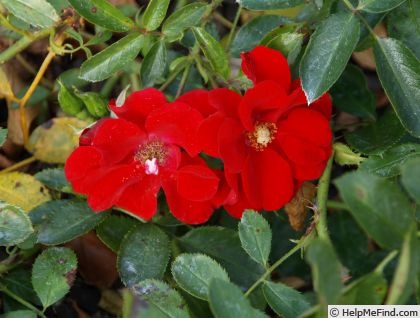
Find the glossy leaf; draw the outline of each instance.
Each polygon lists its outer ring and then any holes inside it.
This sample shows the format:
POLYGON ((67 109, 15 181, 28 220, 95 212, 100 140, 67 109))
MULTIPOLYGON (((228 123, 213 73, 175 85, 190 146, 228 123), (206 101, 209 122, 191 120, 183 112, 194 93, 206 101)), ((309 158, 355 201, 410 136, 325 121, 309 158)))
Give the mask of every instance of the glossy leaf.
POLYGON ((42 161, 50 163, 64 163, 70 154, 78 145, 79 136, 78 131, 84 129, 87 125, 87 123, 74 117, 56 117, 36 128, 32 133, 30 137, 28 146, 27 147, 29 151, 33 153, 34 157, 42 161))
POLYGON ((135 59, 139 53, 144 41, 143 35, 136 33, 132 33, 115 42, 105 49, 83 63, 80 69, 80 78, 88 81, 95 82, 103 80, 109 77, 116 72, 120 70, 129 62, 135 59))
POLYGON ((416 224, 413 222, 412 226, 406 233, 399 258, 398 263, 386 302, 387 305, 398 304, 405 304, 410 296, 414 293, 416 277, 420 262, 420 242, 416 234, 417 228, 416 224))
POLYGON ((197 25, 206 12, 210 9, 209 5, 203 2, 193 2, 183 7, 176 11, 171 15, 167 18, 162 27, 162 33, 171 40, 181 39, 183 33, 186 29, 197 25))
POLYGON ((84 107, 83 103, 79 98, 59 81, 58 81, 60 88, 58 94, 58 101, 61 108, 66 114, 73 116, 79 113, 84 107))
POLYGON ((34 26, 43 28, 50 27, 57 23, 60 19, 60 18, 54 8, 51 4, 44 0, 1 0, 0 3, 11 13, 18 18, 29 24, 34 26))
POLYGON ((280 316, 286 318, 293 318, 298 317, 306 310, 310 307, 309 303, 301 293, 292 288, 280 283, 264 282, 263 291, 265 298, 272 309, 280 316))
POLYGON ((47 245, 58 245, 69 241, 88 232, 95 227, 102 221, 103 221, 106 215, 105 213, 94 213, 89 207, 86 202, 67 200, 54 200, 46 203, 32 210, 30 216, 32 222, 36 228, 37 232, 37 242, 47 245))
POLYGON ((389 11, 403 3, 403 2, 407 0, 359 0, 359 4, 357 8, 359 10, 376 13, 381 12, 389 11))
POLYGON ((416 156, 416 158, 408 160, 402 165, 401 170, 401 181, 403 185, 406 190, 415 201, 420 205, 420 189, 419 185, 420 175, 420 158, 416 156))
POLYGON ((134 294, 135 298, 132 305, 131 312, 127 317, 136 318, 189 318, 188 309, 184 300, 177 291, 173 289, 167 284, 165 282, 151 279, 147 279, 135 285, 130 288, 134 294))
POLYGON ((17 172, 10 172, 12 173, 0 174, 0 200, 10 204, 18 206, 27 212, 51 199, 48 189, 41 183, 32 176, 28 174, 17 172))
POLYGON ((307 248, 306 259, 311 266, 314 288, 318 295, 319 300, 323 308, 328 304, 336 304, 340 295, 340 292, 342 288, 341 275, 341 266, 333 248, 329 243, 320 239, 314 239, 307 248))
POLYGON ((237 58, 241 52, 249 51, 261 42, 265 35, 276 28, 287 20, 285 18, 277 15, 264 15, 255 18, 246 24, 241 27, 237 33, 231 45, 231 54, 237 58))
POLYGON ((203 254, 181 254, 176 258, 171 267, 172 275, 179 286, 189 293, 196 297, 204 300, 208 300, 208 290, 210 282, 215 278, 227 281, 229 281, 229 278, 225 270, 214 260, 208 256, 203 254))
POLYGON ((93 117, 98 118, 104 117, 105 115, 109 114, 108 104, 106 99, 96 92, 87 92, 83 93, 78 93, 77 96, 81 100, 82 100, 87 110, 93 117))
POLYGON ((1 279, 1 284, 5 286, 5 287, 16 295, 38 306, 42 304, 41 303, 36 293, 33 288, 31 280, 31 276, 32 274, 30 269, 24 269, 19 267, 10 271, 5 275, 1 279))
POLYGON ((351 213, 361 227, 381 246, 387 248, 398 248, 401 244, 407 231, 408 231, 413 220, 413 208, 408 199, 396 184, 390 181, 368 173, 364 171, 356 171, 344 175, 337 179, 335 182, 345 203, 349 206, 351 213))
POLYGON ((112 250, 117 253, 124 237, 132 228, 139 223, 134 218, 124 217, 126 216, 109 215, 96 229, 96 233, 100 240, 112 250))
POLYGON ((248 299, 244 297, 239 287, 227 281, 215 278, 210 282, 209 291, 209 297, 210 307, 213 313, 216 318, 236 317, 247 318, 251 318, 268 317, 252 307, 248 299))
POLYGON ((349 64, 344 71, 336 83, 331 88, 330 93, 332 96, 335 106, 341 110, 354 115, 364 118, 375 119, 376 102, 375 97, 372 92, 368 88, 366 78, 361 70, 355 66, 349 64))
POLYGON ((35 312, 28 310, 18 310, 14 311, 10 311, 1 316, 3 318, 37 318, 37 314, 35 312))
POLYGON ((230 71, 228 57, 219 42, 206 31, 202 28, 194 27, 193 32, 196 39, 199 44, 201 49, 215 72, 216 72, 226 79, 229 77, 230 71))
POLYGON ((106 0, 68 0, 75 10, 83 17, 90 22, 115 32, 125 32, 130 30, 134 25, 134 23, 115 7, 111 3, 106 0))
POLYGON ((125 237, 121 244, 118 254, 118 269, 123 283, 127 286, 132 286, 146 279, 160 279, 162 278, 168 263, 170 254, 169 244, 169 240, 166 234, 157 227, 151 224, 142 224, 131 230, 125 237))
POLYGON ((264 10, 281 9, 286 8, 295 7, 305 2, 303 1, 305 0, 238 0, 238 3, 244 7, 251 10, 264 10))
POLYGON ((171 0, 150 0, 143 15, 142 20, 143 25, 147 31, 152 31, 157 29, 165 18, 166 14, 170 1, 171 0))
POLYGON ((383 177, 392 177, 396 176, 400 174, 400 169, 404 164, 404 163, 412 158, 420 158, 420 145, 416 144, 401 144, 390 149, 386 151, 380 155, 372 155, 360 165, 360 169, 376 174, 383 177))
POLYGON ((310 103, 316 100, 334 84, 343 71, 359 39, 360 25, 357 17, 350 13, 346 12, 340 12, 330 16, 318 27, 311 37, 300 65, 300 74, 302 81, 302 86, 308 101, 310 103))
POLYGON ((240 242, 238 232, 222 227, 201 227, 192 230, 180 238, 179 242, 182 249, 187 252, 197 252, 206 254, 218 262, 228 273, 231 280, 244 288, 250 287, 263 273, 263 267, 251 259, 242 248, 240 242))
POLYGON ((32 270, 32 282, 34 289, 41 301, 44 308, 48 307, 59 300, 67 294, 75 278, 77 265, 77 259, 75 254, 71 249, 58 247, 54 247, 43 251, 35 260, 32 270))
POLYGON ((374 271, 352 282, 346 287, 344 292, 340 299, 340 304, 345 305, 351 305, 355 304, 362 305, 378 305, 382 304, 387 292, 388 283, 383 274, 378 272, 374 271))
POLYGON ((261 214, 251 210, 245 212, 242 216, 240 223, 238 225, 239 231, 239 235, 241 242, 242 246, 249 256, 257 262, 267 267, 267 263, 271 248, 271 243, 272 235, 270 227, 268 223, 261 214))
POLYGON ((71 192, 71 185, 67 180, 65 176, 63 168, 47 168, 36 173, 34 176, 37 180, 41 182, 46 186, 51 189, 63 192, 71 192))
POLYGON ((417 35, 420 34, 420 2, 415 0, 408 0, 402 4, 395 9, 390 12, 387 16, 387 30, 390 37, 399 39, 401 41, 409 48, 414 52, 418 59, 420 59, 420 37, 417 35))
POLYGON ((365 154, 380 154, 393 146, 402 138, 405 133, 404 127, 403 127, 393 111, 388 111, 378 119, 378 121, 368 126, 360 128, 352 132, 345 134, 345 139, 353 149, 365 154))
POLYGON ((0 246, 8 246, 15 245, 22 242, 34 231, 31 224, 30 220, 25 211, 18 207, 4 202, 0 201, 0 246))
POLYGON ((152 86, 156 83, 162 82, 164 80, 164 76, 167 66, 167 51, 165 42, 163 40, 159 40, 153 45, 145 57, 142 63, 141 68, 141 75, 142 83, 144 87, 148 87, 152 86))
POLYGON ((416 137, 420 137, 420 112, 418 108, 420 101, 420 62, 413 53, 402 43, 394 39, 389 38, 387 39, 377 39, 374 46, 374 53, 376 64, 377 73, 384 89, 396 113, 406 130, 416 137))

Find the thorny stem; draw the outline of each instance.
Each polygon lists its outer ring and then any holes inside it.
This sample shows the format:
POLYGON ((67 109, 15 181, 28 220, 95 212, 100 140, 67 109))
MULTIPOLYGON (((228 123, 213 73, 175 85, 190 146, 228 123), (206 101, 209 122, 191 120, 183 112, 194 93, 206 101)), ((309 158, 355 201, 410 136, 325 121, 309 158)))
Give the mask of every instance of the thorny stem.
POLYGON ((228 37, 226 45, 226 50, 229 50, 233 37, 234 34, 240 17, 241 15, 242 7, 240 4, 236 13, 236 15, 234 19, 233 24, 228 37))
POLYGON ((33 311, 39 316, 43 318, 47 318, 44 314, 44 313, 34 306, 17 295, 15 294, 4 286, 5 285, 0 284, 0 291, 4 292, 4 293, 18 302, 29 309, 33 311))
POLYGON ((331 173, 334 155, 334 152, 332 154, 323 173, 323 174, 319 180, 317 194, 317 207, 319 215, 318 221, 316 225, 316 230, 319 238, 329 242, 329 238, 327 226, 327 206, 328 192, 330 183, 331 173))
MULTIPOLYGON (((50 47, 48 54, 44 60, 38 72, 30 86, 25 94, 22 99, 20 99, 19 105, 20 115, 20 119, 21 127, 23 135, 23 141, 25 146, 27 146, 29 137, 29 133, 26 118, 25 108, 26 104, 34 92, 37 86, 43 77, 49 65, 52 61, 56 54, 50 47)), ((57 38, 57 46, 61 45, 65 38, 64 33, 57 38)))
POLYGON ((311 232, 306 236, 302 237, 296 245, 285 254, 271 266, 270 266, 262 276, 248 289, 244 295, 247 297, 263 282, 267 279, 272 272, 286 260, 298 251, 307 246, 312 239, 313 237, 313 232, 311 232))
POLYGON ((2 174, 18 169, 31 163, 37 160, 34 156, 30 157, 14 164, 0 171, 0 174, 2 174))

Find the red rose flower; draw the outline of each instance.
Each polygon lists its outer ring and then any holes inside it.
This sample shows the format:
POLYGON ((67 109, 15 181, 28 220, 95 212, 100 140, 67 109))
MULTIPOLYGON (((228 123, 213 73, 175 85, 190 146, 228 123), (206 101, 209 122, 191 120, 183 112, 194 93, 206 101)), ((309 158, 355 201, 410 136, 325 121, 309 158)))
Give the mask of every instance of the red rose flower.
POLYGON ((225 89, 216 89, 205 94, 201 91, 191 92, 183 96, 180 100, 193 106, 201 112, 206 111, 212 114, 203 121, 199 128, 202 148, 207 154, 223 159, 226 179, 236 194, 235 203, 225 204, 225 208, 234 216, 239 217, 245 208, 270 211, 279 209, 291 199, 304 180, 316 179, 321 175, 331 154, 332 133, 329 126, 332 104, 328 94, 324 94, 320 99, 308 106, 299 80, 292 81, 287 61, 280 53, 270 48, 259 46, 250 52, 242 54, 242 68, 247 77, 253 81, 254 87, 245 92, 243 97, 232 91, 225 89))
POLYGON ((218 199, 214 199, 219 185, 219 178, 205 163, 200 157, 195 157, 199 150, 196 138, 199 125, 204 118, 199 112, 183 102, 168 103, 161 92, 152 88, 134 92, 120 107, 111 100, 110 107, 118 118, 108 118, 100 120, 93 126, 85 130, 80 137, 80 145, 69 157, 65 166, 65 172, 75 191, 87 196, 87 202, 94 211, 101 211, 116 206, 124 209, 148 221, 156 213, 158 191, 163 188, 170 209, 174 216, 183 222, 193 224, 206 222, 211 215, 218 199))

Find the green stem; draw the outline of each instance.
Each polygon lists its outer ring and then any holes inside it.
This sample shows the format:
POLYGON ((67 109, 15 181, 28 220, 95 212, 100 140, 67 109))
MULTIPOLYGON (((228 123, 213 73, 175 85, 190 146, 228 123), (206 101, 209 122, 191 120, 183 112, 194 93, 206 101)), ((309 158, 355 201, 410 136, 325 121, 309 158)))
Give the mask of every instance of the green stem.
POLYGON ((330 182, 331 173, 333 161, 334 154, 332 154, 323 173, 323 174, 319 180, 318 186, 317 197, 317 205, 319 216, 318 221, 316 225, 316 230, 320 238, 327 241, 331 240, 329 238, 327 226, 327 205, 328 193, 330 182))
POLYGON ((5 286, 4 285, 0 285, 0 291, 4 292, 4 293, 18 302, 29 309, 33 311, 39 316, 43 318, 47 318, 42 311, 37 308, 17 295, 15 294, 11 291, 5 286))
POLYGON ((381 263, 375 268, 374 272, 379 273, 383 273, 384 269, 389 263, 391 261, 395 258, 399 251, 395 250, 391 252, 381 261, 381 263))
POLYGON ((327 208, 339 210, 344 210, 349 211, 349 207, 343 202, 336 201, 330 200, 328 200, 327 203, 327 208))
POLYGON ((371 35, 376 39, 376 35, 373 30, 365 19, 360 13, 358 10, 361 8, 357 7, 359 8, 354 8, 354 6, 348 1, 350 0, 342 0, 342 1, 345 5, 352 13, 357 15, 359 18, 365 25, 371 35))
POLYGON ((49 36, 53 29, 49 28, 40 31, 36 33, 31 37, 27 37, 25 36, 21 38, 12 45, 2 52, 0 54, 0 64, 2 64, 6 62, 25 49, 31 44, 35 41, 46 37, 49 36))
POLYGON ((130 73, 129 78, 130 76, 130 81, 132 89, 136 91, 139 90, 141 85, 140 84, 139 78, 137 74, 133 72, 134 73, 130 73))
POLYGON ((108 79, 105 82, 100 91, 100 95, 106 98, 108 98, 121 76, 121 73, 116 73, 108 79))
POLYGON ((164 91, 176 78, 181 71, 184 69, 182 68, 177 69, 179 70, 174 71, 160 87, 159 89, 160 91, 164 91))
POLYGON ((301 238, 298 243, 278 260, 271 266, 270 266, 262 276, 246 291, 245 296, 247 297, 263 282, 267 279, 274 270, 295 253, 303 248, 308 245, 308 243, 312 240, 313 236, 313 231, 306 236, 301 238))
POLYGON ((241 15, 242 6, 240 4, 236 13, 236 15, 234 19, 232 27, 230 31, 229 36, 227 40, 226 46, 226 50, 229 50, 233 37, 234 34, 240 17, 241 15))
POLYGON ((179 97, 182 93, 182 90, 183 92, 185 86, 188 79, 189 74, 191 69, 191 64, 188 64, 184 71, 184 72, 182 76, 181 81, 177 90, 177 92, 175 98, 175 99, 179 97))

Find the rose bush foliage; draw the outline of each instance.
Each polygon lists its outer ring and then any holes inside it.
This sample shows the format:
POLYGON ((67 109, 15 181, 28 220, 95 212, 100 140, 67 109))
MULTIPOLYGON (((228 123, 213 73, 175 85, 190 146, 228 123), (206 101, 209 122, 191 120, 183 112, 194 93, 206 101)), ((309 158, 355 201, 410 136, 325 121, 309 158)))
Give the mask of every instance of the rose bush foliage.
POLYGON ((305 1, 295 0, 185 1, 31 0, 0 0, 0 64, 0 95, 9 111, 0 114, 8 126, 0 129, 1 162, 7 168, 0 172, 0 290, 5 317, 56 317, 66 306, 88 311, 75 295, 82 285, 103 292, 98 306, 118 317, 327 317, 327 304, 418 304, 420 297, 420 260, 418 239, 420 160, 420 43, 419 39, 420 7, 415 0, 386 1, 344 0, 305 1), (17 79, 14 69, 34 74, 17 79), (36 43, 48 44, 48 50, 36 49, 36 43), (116 299, 110 307, 109 295, 116 299))

